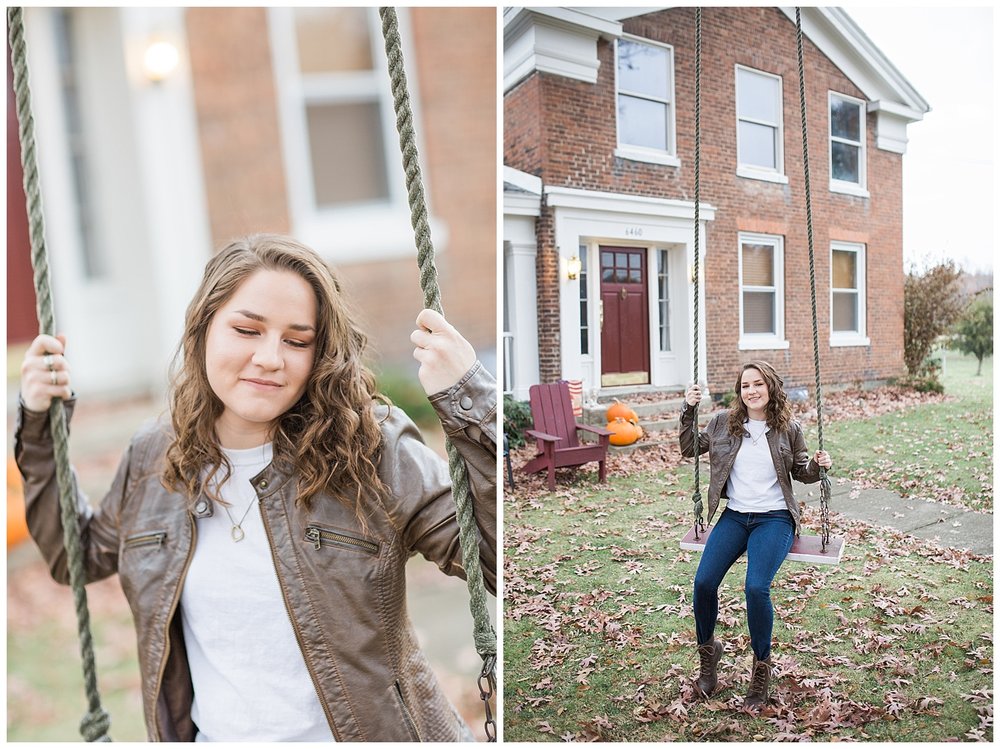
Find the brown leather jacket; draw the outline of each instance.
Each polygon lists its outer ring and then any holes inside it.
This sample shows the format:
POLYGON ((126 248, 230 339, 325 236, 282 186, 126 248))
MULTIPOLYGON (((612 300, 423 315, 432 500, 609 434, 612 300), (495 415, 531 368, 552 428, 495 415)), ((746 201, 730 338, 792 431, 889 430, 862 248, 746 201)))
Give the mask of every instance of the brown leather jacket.
MULTIPOLYGON (((378 472, 390 491, 385 501, 372 500, 366 528, 361 527, 352 510, 335 500, 315 501, 310 511, 295 505, 296 480, 270 466, 253 479, 284 600, 308 669, 334 735, 338 741, 456 741, 468 731, 443 694, 421 650, 406 613, 404 568, 409 557, 418 551, 449 575, 464 576, 447 464, 423 443, 415 426, 399 408, 392 408, 382 427, 384 449, 378 472)), ((196 731, 190 713, 193 692, 177 606, 196 540, 196 519, 213 512, 213 503, 202 497, 191 498, 166 490, 160 482, 164 454, 172 435, 163 422, 144 427, 132 438, 107 497, 95 511, 78 491, 87 578, 92 581, 118 573, 135 620, 146 726, 150 740, 191 741, 196 731)), ((476 519, 480 532, 480 559, 488 590, 496 591, 496 388, 494 379, 478 362, 457 385, 430 398, 445 429, 468 466, 476 519)), ((53 452, 47 416, 21 408, 15 436, 15 455, 24 478, 28 526, 58 582, 69 582, 59 514, 53 452)))
MULTIPOLYGON (((814 483, 820 480, 819 467, 811 458, 806 446, 801 427, 797 421, 793 421, 787 431, 780 432, 769 430, 766 437, 786 506, 795 521, 796 535, 800 533, 801 527, 799 507, 792 490, 791 477, 803 483, 814 483)), ((709 451, 710 469, 710 481, 708 495, 708 511, 706 523, 710 523, 725 492, 729 475, 743 440, 729 433, 727 423, 729 410, 718 413, 699 434, 698 455, 709 451)), ((695 456, 693 419, 694 408, 685 403, 680 420, 680 445, 682 453, 686 458, 695 456)))

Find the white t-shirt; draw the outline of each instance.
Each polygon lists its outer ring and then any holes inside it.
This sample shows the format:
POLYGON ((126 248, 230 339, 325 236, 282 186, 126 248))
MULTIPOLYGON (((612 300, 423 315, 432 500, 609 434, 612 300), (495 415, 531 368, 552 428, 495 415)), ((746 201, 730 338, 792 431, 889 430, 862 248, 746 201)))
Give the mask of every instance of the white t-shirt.
POLYGON ((224 450, 234 470, 220 493, 230 504, 231 521, 224 507, 215 505, 212 516, 197 518, 197 542, 180 598, 182 623, 194 690, 192 718, 198 730, 197 741, 330 741, 334 739, 298 644, 282 597, 256 493, 249 481, 272 461, 271 444, 246 450, 224 450), (240 524, 245 537, 237 543, 232 538, 233 521, 240 524))
POLYGON ((766 425, 766 421, 749 419, 744 425, 751 436, 745 435, 734 462, 727 483, 728 508, 745 513, 787 509, 771 455, 766 434, 769 429, 766 425))

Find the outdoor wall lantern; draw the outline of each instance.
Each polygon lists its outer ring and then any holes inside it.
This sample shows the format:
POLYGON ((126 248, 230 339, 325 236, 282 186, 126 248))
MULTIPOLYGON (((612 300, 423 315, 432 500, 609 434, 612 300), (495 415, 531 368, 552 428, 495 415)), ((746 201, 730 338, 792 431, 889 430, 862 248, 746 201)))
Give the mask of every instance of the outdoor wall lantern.
POLYGON ((160 83, 170 76, 179 64, 179 52, 176 46, 170 42, 160 39, 155 39, 150 41, 143 55, 143 71, 148 80, 153 83, 160 83))
POLYGON ((576 280, 578 277, 582 269, 582 264, 580 258, 574 255, 566 260, 566 268, 568 280, 576 280))

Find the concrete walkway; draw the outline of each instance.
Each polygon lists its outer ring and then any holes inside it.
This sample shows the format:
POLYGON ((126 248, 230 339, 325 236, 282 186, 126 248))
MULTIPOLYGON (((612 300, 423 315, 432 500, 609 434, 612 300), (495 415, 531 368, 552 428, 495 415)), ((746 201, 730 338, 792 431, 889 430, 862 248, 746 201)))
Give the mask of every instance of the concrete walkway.
MULTIPOLYGON (((994 516, 989 513, 971 511, 955 506, 919 499, 904 499, 892 491, 881 489, 861 489, 854 493, 854 485, 849 482, 839 485, 834 481, 831 494, 830 509, 846 516, 873 524, 892 528, 915 537, 934 541, 946 547, 965 549, 981 555, 993 555, 993 532, 994 516)), ((794 486, 796 497, 811 507, 818 508, 820 501, 818 484, 807 485, 796 482, 794 486)))

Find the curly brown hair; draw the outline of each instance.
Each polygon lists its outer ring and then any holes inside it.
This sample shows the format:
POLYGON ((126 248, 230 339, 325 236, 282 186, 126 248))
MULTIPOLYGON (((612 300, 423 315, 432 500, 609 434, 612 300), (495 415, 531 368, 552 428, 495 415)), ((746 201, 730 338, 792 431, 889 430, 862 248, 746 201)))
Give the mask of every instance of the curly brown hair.
POLYGON ((302 277, 313 289, 317 304, 317 326, 313 370, 301 399, 278 419, 272 434, 274 463, 298 477, 298 501, 308 506, 316 495, 325 492, 349 505, 363 519, 362 497, 369 488, 379 494, 386 490, 376 471, 382 447, 382 436, 372 401, 387 400, 378 392, 374 376, 362 362, 368 338, 353 324, 348 304, 332 271, 314 251, 289 237, 271 234, 255 234, 232 242, 208 262, 201 283, 186 312, 184 331, 172 367, 170 400, 174 439, 167 451, 162 483, 168 488, 194 497, 203 494, 221 502, 215 487, 230 477, 232 468, 219 446, 215 426, 225 407, 210 386, 206 368, 206 338, 212 318, 249 276, 260 270, 291 271, 302 277))
POLYGON ((783 381, 771 364, 762 360, 744 363, 736 380, 735 389, 736 397, 730 409, 727 422, 728 432, 734 436, 743 437, 745 430, 745 423, 748 418, 747 408, 741 396, 741 390, 743 373, 749 369, 755 369, 759 371, 768 389, 768 403, 765 408, 767 427, 778 432, 786 431, 792 422, 792 412, 783 385, 783 381))

